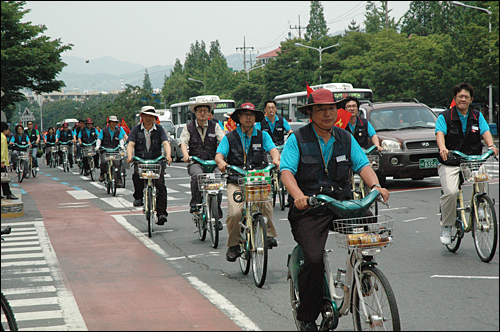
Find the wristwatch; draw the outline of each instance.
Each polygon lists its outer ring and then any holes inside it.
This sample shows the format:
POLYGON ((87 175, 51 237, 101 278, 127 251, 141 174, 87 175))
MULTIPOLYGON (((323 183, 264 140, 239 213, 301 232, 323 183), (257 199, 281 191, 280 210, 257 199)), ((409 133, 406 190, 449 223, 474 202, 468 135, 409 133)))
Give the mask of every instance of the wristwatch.
POLYGON ((380 184, 376 184, 372 185, 370 189, 373 190, 374 187, 377 187, 382 188, 380 184))

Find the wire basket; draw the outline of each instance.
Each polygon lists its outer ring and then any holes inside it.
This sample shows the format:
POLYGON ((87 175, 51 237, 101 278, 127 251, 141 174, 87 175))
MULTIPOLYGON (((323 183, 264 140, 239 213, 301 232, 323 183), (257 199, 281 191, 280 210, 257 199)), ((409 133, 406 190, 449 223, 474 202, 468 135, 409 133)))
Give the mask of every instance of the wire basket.
POLYGON ((460 169, 462 173, 464 180, 468 182, 489 182, 492 178, 491 166, 483 161, 468 161, 462 160, 460 164, 460 169))
POLYGON ((393 241, 393 218, 385 215, 378 215, 380 216, 365 217, 349 219, 334 220, 335 225, 337 245, 341 248, 378 248, 390 245, 393 241))
POLYGON ((253 177, 240 177, 238 181, 239 186, 247 202, 263 202, 267 201, 271 199, 271 185, 270 181, 265 180, 261 180, 253 181, 253 177))
POLYGON ((379 166, 379 155, 367 155, 368 160, 370 165, 373 170, 378 170, 379 166))
POLYGON ((93 146, 89 146, 87 147, 82 147, 82 156, 85 157, 91 157, 95 155, 96 154, 95 147, 93 146))
POLYGON ((28 160, 29 158, 29 152, 27 151, 19 151, 19 156, 18 158, 22 160, 28 160))
POLYGON ((152 163, 154 164, 138 164, 138 169, 139 177, 142 179, 147 179, 151 178, 152 179, 156 179, 160 178, 161 168, 161 164, 156 164, 152 163))
POLYGON ((198 187, 200 191, 217 190, 221 190, 226 189, 226 177, 222 176, 222 174, 218 173, 202 173, 204 174, 199 174, 197 177, 198 183, 198 187))
POLYGON ((105 154, 105 160, 108 161, 113 160, 117 160, 121 159, 120 151, 115 151, 109 152, 111 151, 106 151, 105 154))
POLYGON ((68 146, 64 145, 65 146, 60 146, 59 149, 61 152, 67 152, 68 150, 68 146))

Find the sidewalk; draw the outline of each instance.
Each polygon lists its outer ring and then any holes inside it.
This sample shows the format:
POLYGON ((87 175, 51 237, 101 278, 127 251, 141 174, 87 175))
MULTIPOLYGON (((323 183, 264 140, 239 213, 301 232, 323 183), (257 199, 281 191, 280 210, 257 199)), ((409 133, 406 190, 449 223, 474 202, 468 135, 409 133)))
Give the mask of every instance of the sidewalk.
POLYGON ((93 205, 90 199, 85 210, 70 210, 61 208, 59 203, 74 203, 78 201, 67 193, 71 188, 41 176, 35 180, 23 183, 22 187, 34 201, 37 209, 43 218, 44 223, 68 286, 72 292, 88 330, 233 330, 241 330, 236 324, 197 291, 187 280, 176 273, 169 263, 146 247, 123 227, 111 216, 93 205))

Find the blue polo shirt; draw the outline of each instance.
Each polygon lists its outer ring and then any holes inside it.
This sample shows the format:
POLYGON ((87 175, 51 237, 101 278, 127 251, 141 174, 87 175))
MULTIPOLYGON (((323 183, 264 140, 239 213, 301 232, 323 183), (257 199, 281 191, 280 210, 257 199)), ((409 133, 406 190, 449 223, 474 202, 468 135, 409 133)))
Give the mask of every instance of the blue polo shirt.
MULTIPOLYGON (((367 120, 368 124, 368 134, 369 138, 373 137, 376 133, 376 132, 371 124, 367 120)), ((355 126, 357 125, 358 119, 356 116, 356 121, 355 125, 353 125, 349 122, 348 121, 348 125, 350 129, 351 133, 354 133, 355 126)))
MULTIPOLYGON (((287 140, 281 155, 280 167, 280 171, 286 170, 290 171, 294 175, 295 175, 299 166, 300 156, 299 150, 295 134, 291 134, 287 140)), ((351 134, 351 167, 355 173, 359 173, 363 168, 369 165, 366 155, 353 136, 351 134)), ((331 136, 327 143, 323 138, 318 136, 313 126, 314 132, 319 141, 325 163, 328 164, 333 152, 333 145, 335 141, 335 137, 331 136)))
MULTIPOLYGON (((436 122, 435 133, 440 132, 442 132, 445 136, 447 133, 447 125, 444 117, 441 113, 436 122)), ((479 125, 480 135, 482 136, 485 132, 490 130, 489 126, 484 117, 482 113, 479 113, 479 125)), ((459 112, 457 110, 457 112, 462 123, 462 131, 464 136, 465 136, 469 112, 469 110, 465 116, 464 116, 459 112)))
MULTIPOLYGON (((274 123, 271 123, 271 122, 266 115, 264 118, 270 127, 272 133, 274 131, 275 125, 278 120, 278 116, 276 114, 275 117, 274 123)), ((287 121, 284 118, 283 120, 283 126, 285 130, 285 133, 292 129, 291 128, 287 121)), ((254 127, 259 130, 263 130, 261 128, 261 124, 259 121, 257 124, 256 122, 254 127)))
MULTIPOLYGON (((230 151, 229 142, 227 136, 224 136, 217 149, 216 153, 220 153, 225 157, 227 157, 230 151)), ((262 132, 263 142, 263 147, 266 152, 268 152, 276 147, 270 135, 266 132, 262 132)), ((242 145, 244 148, 246 153, 248 154, 251 138, 244 134, 243 133, 241 128, 238 123, 236 130, 239 135, 241 139, 242 145)), ((252 136, 257 136, 257 130, 255 126, 253 128, 252 136)))

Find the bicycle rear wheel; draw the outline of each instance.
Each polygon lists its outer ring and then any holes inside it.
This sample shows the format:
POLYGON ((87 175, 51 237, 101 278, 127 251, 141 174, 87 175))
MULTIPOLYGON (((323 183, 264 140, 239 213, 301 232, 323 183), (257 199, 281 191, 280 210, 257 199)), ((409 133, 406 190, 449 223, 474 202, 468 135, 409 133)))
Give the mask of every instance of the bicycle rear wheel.
POLYGON ((217 195, 208 195, 208 221, 207 225, 210 228, 211 242, 213 248, 217 248, 219 241, 219 220, 218 212, 217 195))
POLYGON ((355 284, 353 288, 353 316, 354 328, 356 331, 369 330, 380 330, 401 331, 398 308, 394 294, 388 280, 385 276, 378 268, 371 266, 366 266, 362 268, 360 276, 362 297, 359 293, 355 284), (365 316, 362 306, 361 301, 364 302, 368 316, 365 316))
POLYGON ((153 208, 153 191, 152 193, 153 188, 148 186, 147 191, 147 211, 146 215, 148 226, 148 235, 150 239, 152 236, 153 231, 154 215, 155 212, 153 208))
POLYGON ((264 285, 267 273, 268 253, 268 241, 266 227, 264 220, 262 215, 259 214, 254 217, 253 224, 253 243, 254 247, 251 248, 252 258, 252 267, 253 271, 254 281, 257 287, 261 287, 264 285))
POLYGON ((3 293, 1 293, 1 317, 2 331, 18 331, 18 329, 14 314, 10 305, 5 297, 3 293))
POLYGON ((492 200, 488 195, 482 195, 477 197, 476 202, 476 206, 478 210, 479 220, 476 219, 476 213, 471 210, 472 222, 473 226, 472 233, 477 253, 483 262, 490 262, 494 257, 496 250, 498 238, 498 229, 496 214, 492 200))

